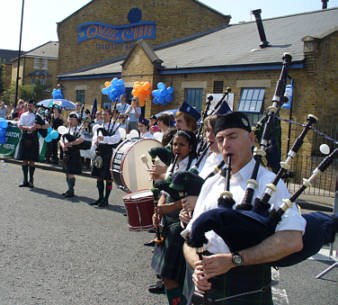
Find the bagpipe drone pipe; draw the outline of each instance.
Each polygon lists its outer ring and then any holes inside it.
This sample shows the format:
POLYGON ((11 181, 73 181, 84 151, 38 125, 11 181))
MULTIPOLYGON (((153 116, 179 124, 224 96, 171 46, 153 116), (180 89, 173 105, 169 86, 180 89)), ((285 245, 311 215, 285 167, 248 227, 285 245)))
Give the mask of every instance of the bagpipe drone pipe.
MULTIPOLYGON (((267 185, 262 198, 256 199, 253 207, 252 205, 253 194, 257 185, 257 176, 260 164, 265 153, 277 115, 283 102, 283 97, 286 85, 287 73, 291 58, 290 54, 284 54, 282 71, 276 87, 272 106, 268 107, 267 112, 263 120, 265 124, 259 147, 254 150, 255 165, 247 186, 242 202, 233 209, 234 202, 228 189, 219 197, 219 208, 205 212, 194 221, 188 243, 192 246, 198 248, 202 247, 207 241, 204 235, 207 231, 213 230, 224 239, 231 251, 237 251, 254 246, 273 234, 284 212, 293 205, 296 200, 307 187, 311 186, 311 182, 319 173, 324 171, 334 159, 337 153, 337 149, 327 156, 323 160, 313 172, 309 179, 303 179, 303 186, 288 199, 284 199, 282 205, 278 210, 270 209, 269 199, 276 188, 278 182, 289 168, 289 163, 301 146, 304 138, 311 125, 317 121, 315 116, 309 115, 304 129, 288 153, 286 161, 281 163, 281 167, 272 183, 267 185)), ((307 223, 303 240, 303 249, 276 262, 269 263, 274 266, 289 266, 297 263, 318 252, 323 245, 333 241, 338 228, 338 221, 337 217, 316 212, 303 215, 307 223)))

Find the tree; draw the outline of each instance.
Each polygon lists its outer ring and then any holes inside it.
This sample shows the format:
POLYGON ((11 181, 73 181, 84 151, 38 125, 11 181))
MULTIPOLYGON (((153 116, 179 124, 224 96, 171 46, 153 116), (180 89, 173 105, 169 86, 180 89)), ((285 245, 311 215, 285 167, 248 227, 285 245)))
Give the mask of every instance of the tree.
POLYGON ((4 90, 4 70, 5 72, 4 66, 2 63, 0 66, 0 96, 1 96, 4 90))
MULTIPOLYGON (((19 100, 20 98, 27 101, 28 100, 32 98, 33 98, 38 101, 45 99, 51 98, 51 93, 50 88, 49 88, 38 83, 36 84, 19 85, 18 90, 18 96, 19 100)), ((8 104, 12 103, 14 102, 15 94, 15 83, 12 83, 10 87, 6 90, 3 92, 3 96, 2 99, 8 104)))

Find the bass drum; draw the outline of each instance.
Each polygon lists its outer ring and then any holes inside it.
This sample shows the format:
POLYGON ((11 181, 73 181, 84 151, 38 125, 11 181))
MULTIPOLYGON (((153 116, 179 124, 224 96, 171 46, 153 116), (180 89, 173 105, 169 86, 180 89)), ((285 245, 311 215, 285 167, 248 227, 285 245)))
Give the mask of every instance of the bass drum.
POLYGON ((153 182, 149 180, 148 167, 151 168, 152 164, 151 158, 148 152, 151 148, 163 146, 159 141, 151 139, 146 139, 132 138, 124 141, 117 147, 113 154, 111 164, 112 177, 117 186, 127 192, 135 192, 139 190, 152 188, 153 182))

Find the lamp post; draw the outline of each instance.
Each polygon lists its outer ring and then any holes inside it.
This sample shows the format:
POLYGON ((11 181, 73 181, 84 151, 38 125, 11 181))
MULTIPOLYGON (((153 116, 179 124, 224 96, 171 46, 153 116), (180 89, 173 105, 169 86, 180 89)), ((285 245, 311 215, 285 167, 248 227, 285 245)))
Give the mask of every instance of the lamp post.
POLYGON ((22 34, 23 23, 24 9, 24 0, 22 0, 21 20, 20 29, 19 43, 18 58, 17 69, 16 82, 15 97, 14 106, 16 109, 17 104, 18 92, 19 72, 20 66, 21 50, 22 34))

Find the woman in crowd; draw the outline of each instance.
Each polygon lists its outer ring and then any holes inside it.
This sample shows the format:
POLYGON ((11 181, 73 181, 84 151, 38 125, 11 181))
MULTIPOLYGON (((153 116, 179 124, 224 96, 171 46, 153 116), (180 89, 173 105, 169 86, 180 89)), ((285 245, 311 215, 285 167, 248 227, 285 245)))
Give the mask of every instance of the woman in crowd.
POLYGON ((139 106, 139 101, 138 97, 135 96, 132 98, 131 105, 129 105, 125 113, 127 116, 128 114, 127 125, 127 133, 128 133, 133 129, 137 129, 137 124, 139 119, 141 115, 141 109, 139 106))
MULTIPOLYGON (((161 221, 164 228, 163 233, 165 239, 163 243, 156 245, 154 252, 152 263, 152 267, 157 274, 160 275, 164 283, 166 294, 169 304, 185 304, 184 298, 182 294, 185 272, 185 261, 182 249, 183 243, 183 239, 180 235, 182 229, 180 225, 179 214, 182 206, 181 200, 173 201, 168 194, 163 193, 160 198, 157 207, 153 216, 153 223, 155 227, 159 226, 161 221)), ((193 132, 185 130, 179 130, 173 138, 173 153, 177 158, 177 163, 169 165, 166 175, 167 179, 172 174, 176 172, 189 169, 194 164, 196 155, 196 138, 193 132)))
POLYGON ((150 133, 149 128, 149 121, 147 119, 140 117, 138 123, 138 129, 140 136, 140 138, 147 139, 152 139, 154 138, 152 134, 150 133))

